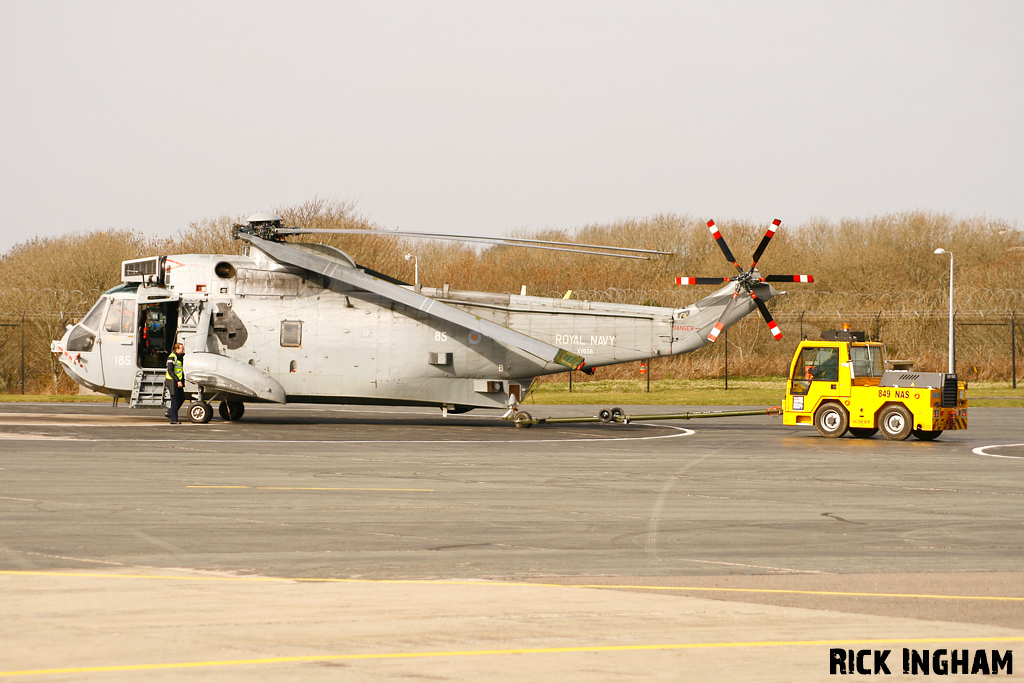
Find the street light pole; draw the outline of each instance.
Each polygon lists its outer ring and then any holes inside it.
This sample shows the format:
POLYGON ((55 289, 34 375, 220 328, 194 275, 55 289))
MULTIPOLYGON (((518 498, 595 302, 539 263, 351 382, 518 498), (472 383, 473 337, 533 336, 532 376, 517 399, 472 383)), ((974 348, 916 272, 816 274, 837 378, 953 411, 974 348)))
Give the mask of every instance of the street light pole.
POLYGON ((955 360, 954 319, 954 309, 953 296, 954 292, 953 269, 953 254, 941 248, 938 248, 932 253, 937 254, 948 254, 950 258, 949 263, 949 308, 948 373, 955 374, 955 360))

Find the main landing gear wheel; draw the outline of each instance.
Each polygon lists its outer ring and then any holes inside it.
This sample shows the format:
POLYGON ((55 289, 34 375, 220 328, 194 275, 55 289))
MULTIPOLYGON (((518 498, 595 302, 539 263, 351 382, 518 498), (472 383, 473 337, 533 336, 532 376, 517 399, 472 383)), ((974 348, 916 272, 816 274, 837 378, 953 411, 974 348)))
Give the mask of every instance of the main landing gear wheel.
POLYGON ((190 421, 199 424, 206 424, 211 420, 213 412, 212 408, 209 403, 202 401, 194 401, 188 405, 187 413, 190 421))
POLYGON ((913 436, 919 440, 927 441, 931 441, 937 438, 941 434, 943 430, 927 430, 913 429, 912 432, 913 436))
POLYGON ((878 431, 877 427, 849 427, 849 433, 856 438, 872 438, 878 431))
POLYGON ((240 419, 244 412, 244 404, 240 402, 221 401, 218 411, 221 418, 226 421, 236 421, 240 419))
POLYGON ((532 421, 532 417, 527 411, 520 411, 515 413, 513 420, 514 423, 517 428, 528 428, 532 426, 531 419, 532 421))
POLYGON ((882 413, 879 421, 882 432, 886 439, 894 441, 899 441, 904 440, 911 434, 913 422, 912 416, 906 408, 900 405, 892 405, 885 409, 882 413))
POLYGON ((847 411, 839 402, 828 402, 821 406, 815 415, 815 425, 818 431, 822 436, 830 438, 837 438, 841 437, 848 431, 849 419, 847 411))

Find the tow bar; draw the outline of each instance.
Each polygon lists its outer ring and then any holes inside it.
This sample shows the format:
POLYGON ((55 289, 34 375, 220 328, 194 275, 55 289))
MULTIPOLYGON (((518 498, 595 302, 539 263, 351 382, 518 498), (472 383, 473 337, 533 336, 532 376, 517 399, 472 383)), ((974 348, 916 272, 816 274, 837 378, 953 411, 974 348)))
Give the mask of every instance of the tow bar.
POLYGON ((533 418, 528 412, 522 411, 511 413, 504 419, 509 419, 519 428, 525 428, 541 424, 553 424, 599 422, 605 424, 628 424, 633 421, 702 419, 707 418, 770 415, 782 415, 782 408, 777 406, 753 410, 731 411, 707 411, 664 414, 628 415, 619 407, 602 409, 597 416, 577 417, 565 417, 533 418))

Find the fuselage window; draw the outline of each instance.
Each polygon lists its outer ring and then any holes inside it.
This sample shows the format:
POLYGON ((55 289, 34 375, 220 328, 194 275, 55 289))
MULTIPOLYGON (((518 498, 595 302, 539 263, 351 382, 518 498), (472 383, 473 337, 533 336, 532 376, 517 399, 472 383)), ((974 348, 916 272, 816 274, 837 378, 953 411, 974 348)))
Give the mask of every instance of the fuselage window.
POLYGON ((302 321, 282 321, 281 326, 281 334, 280 345, 283 347, 300 347, 302 334, 302 321))

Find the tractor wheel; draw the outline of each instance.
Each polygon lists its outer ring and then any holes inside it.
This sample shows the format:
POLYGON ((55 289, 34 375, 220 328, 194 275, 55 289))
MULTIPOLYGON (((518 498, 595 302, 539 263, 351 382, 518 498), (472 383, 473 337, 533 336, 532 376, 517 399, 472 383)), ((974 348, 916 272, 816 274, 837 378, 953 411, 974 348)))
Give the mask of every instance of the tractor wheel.
POLYGON ((931 441, 937 438, 941 434, 943 430, 927 430, 913 429, 912 432, 913 436, 919 440, 926 441, 931 441))
POLYGON ((199 424, 206 424, 211 420, 213 412, 212 407, 206 402, 194 401, 188 405, 187 413, 190 421, 199 424))
POLYGON ((913 422, 911 413, 903 405, 892 405, 883 410, 879 420, 882 432, 886 439, 894 441, 899 441, 904 440, 911 434, 913 422))
POLYGON ((852 436, 858 438, 870 438, 878 432, 878 428, 872 427, 868 428, 864 427, 856 428, 858 427, 850 427, 849 431, 852 436))
POLYGON ((843 436, 848 430, 849 419, 847 411, 840 403, 832 401, 826 403, 819 408, 815 415, 815 425, 819 433, 823 436, 829 438, 838 438, 843 436))
POLYGON ((225 421, 236 421, 240 419, 244 412, 244 404, 240 402, 221 401, 218 411, 221 418, 225 421))

